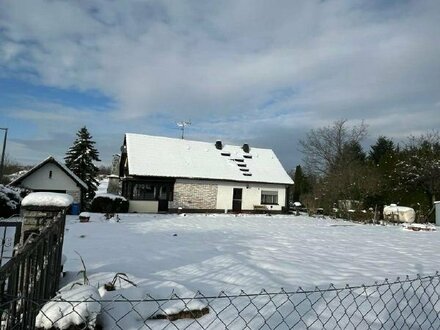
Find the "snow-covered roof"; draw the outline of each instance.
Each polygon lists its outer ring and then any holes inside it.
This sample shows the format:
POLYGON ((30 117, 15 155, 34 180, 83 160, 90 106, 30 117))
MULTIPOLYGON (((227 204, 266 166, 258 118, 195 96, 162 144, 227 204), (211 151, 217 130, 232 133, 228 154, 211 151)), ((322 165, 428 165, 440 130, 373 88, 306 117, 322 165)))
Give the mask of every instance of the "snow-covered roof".
POLYGON ((86 189, 88 188, 85 182, 83 181, 64 164, 63 163, 56 160, 53 156, 50 156, 44 160, 33 168, 14 180, 8 184, 13 186, 18 184, 24 179, 29 176, 37 170, 42 167, 47 163, 51 162, 57 165, 69 176, 78 184, 85 188, 86 189))
POLYGON ((273 151, 269 149, 256 148, 251 146, 248 154, 240 146, 226 145, 220 150, 216 148, 215 143, 202 142, 155 136, 127 133, 125 137, 128 161, 128 174, 136 176, 151 176, 181 178, 191 178, 221 180, 251 182, 258 182, 284 184, 293 184, 292 180, 286 172, 273 151))
POLYGON ((26 196, 22 201, 21 206, 49 206, 62 207, 66 207, 70 206, 73 202, 73 197, 69 195, 60 193, 46 192, 34 192, 26 196))

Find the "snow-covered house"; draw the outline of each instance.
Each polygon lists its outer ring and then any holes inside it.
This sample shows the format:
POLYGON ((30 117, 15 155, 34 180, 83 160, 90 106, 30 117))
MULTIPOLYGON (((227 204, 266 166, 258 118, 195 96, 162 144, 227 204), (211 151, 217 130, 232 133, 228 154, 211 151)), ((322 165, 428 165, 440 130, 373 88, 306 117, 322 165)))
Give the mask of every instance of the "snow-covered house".
POLYGON ((120 163, 120 175, 122 182, 122 195, 129 200, 129 212, 190 211, 206 212, 213 211, 222 212, 226 210, 235 212, 261 210, 281 211, 286 205, 287 189, 293 182, 272 150, 251 147, 247 144, 240 146, 226 145, 219 141, 211 143, 137 134, 125 134, 120 163))
POLYGON ((72 196, 74 204, 79 204, 81 200, 81 194, 82 190, 87 189, 87 185, 66 166, 51 156, 46 159, 21 176, 11 182, 9 185, 26 188, 34 192, 48 192, 65 193, 72 196))

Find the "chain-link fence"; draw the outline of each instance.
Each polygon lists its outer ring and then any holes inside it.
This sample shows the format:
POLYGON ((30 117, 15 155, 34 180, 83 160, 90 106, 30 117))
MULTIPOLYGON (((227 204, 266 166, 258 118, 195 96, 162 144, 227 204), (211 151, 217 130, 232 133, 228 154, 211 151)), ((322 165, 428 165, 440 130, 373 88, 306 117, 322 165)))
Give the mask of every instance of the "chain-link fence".
POLYGON ((294 291, 281 290, 276 292, 262 291, 258 293, 250 294, 243 291, 239 294, 231 295, 222 292, 216 296, 207 296, 200 292, 191 297, 183 297, 173 294, 169 297, 162 298, 145 295, 136 298, 139 287, 122 288, 111 291, 98 291, 90 286, 77 286, 70 291, 70 295, 62 294, 49 301, 29 301, 24 297, 15 297, 15 305, 27 304, 39 309, 35 325, 18 322, 12 327, 8 326, 8 305, 1 306, 2 313, 2 329, 56 328, 61 329, 297 329, 440 329, 440 313, 440 275, 437 273, 431 276, 398 278, 392 282, 388 280, 370 285, 318 288, 307 290, 300 288, 294 291))

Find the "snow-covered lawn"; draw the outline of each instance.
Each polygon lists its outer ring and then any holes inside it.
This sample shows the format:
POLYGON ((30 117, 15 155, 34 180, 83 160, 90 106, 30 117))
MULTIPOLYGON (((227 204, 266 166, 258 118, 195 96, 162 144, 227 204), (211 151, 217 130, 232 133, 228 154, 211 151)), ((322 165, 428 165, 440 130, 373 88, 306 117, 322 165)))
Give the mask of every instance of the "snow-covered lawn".
POLYGON ((67 272, 60 294, 44 307, 37 318, 37 325, 49 327, 55 322, 62 330, 73 324, 85 323, 92 329, 96 321, 106 329, 164 329, 170 324, 167 320, 151 320, 151 318, 183 312, 209 310, 208 314, 197 320, 178 320, 174 325, 183 328, 192 326, 214 329, 228 328, 233 329, 270 327, 284 329, 297 325, 301 328, 360 328, 368 326, 373 329, 393 327, 398 328, 406 324, 440 324, 436 317, 440 310, 434 306, 424 315, 420 308, 426 309, 426 303, 419 302, 427 297, 438 297, 434 290, 438 279, 434 279, 431 287, 422 287, 420 280, 405 286, 385 286, 384 290, 359 288, 344 293, 326 292, 268 295, 219 299, 205 299, 195 292, 200 291, 206 296, 217 296, 223 289, 227 294, 258 293, 263 288, 270 292, 295 291, 300 285, 306 290, 318 285, 325 289, 331 282, 337 286, 367 284, 401 275, 432 274, 438 269, 440 232, 416 232, 405 230, 400 226, 383 226, 361 225, 339 220, 317 219, 304 216, 210 215, 156 215, 120 214, 119 218, 105 219, 104 215, 92 213, 90 223, 80 223, 76 216, 70 216, 67 221, 64 248, 67 259, 63 269, 67 272), (408 301, 399 309, 392 306, 395 301, 408 301), (191 300, 172 300, 174 294, 191 300), (86 279, 84 273, 81 257, 86 268, 86 279), (74 281, 87 285, 73 286, 74 281), (417 306, 408 310, 407 304, 417 306), (80 297, 73 302, 68 298, 80 297))
POLYGON ((229 293, 257 292, 264 288, 269 290, 305 288, 332 283, 337 285, 369 283, 386 278, 393 279, 399 275, 430 274, 440 269, 438 262, 440 253, 440 232, 419 232, 407 231, 398 226, 382 226, 360 225, 338 220, 318 219, 305 216, 223 215, 156 215, 120 214, 120 222, 108 221, 101 215, 92 213, 91 222, 81 224, 75 216, 68 217, 63 253, 68 257, 64 269, 69 272, 64 282, 72 281, 82 266, 77 252, 81 255, 87 268, 87 274, 91 281, 103 283, 119 272, 127 273, 130 279, 165 295, 174 289, 184 293, 199 290, 208 295, 215 295, 224 290, 229 293))

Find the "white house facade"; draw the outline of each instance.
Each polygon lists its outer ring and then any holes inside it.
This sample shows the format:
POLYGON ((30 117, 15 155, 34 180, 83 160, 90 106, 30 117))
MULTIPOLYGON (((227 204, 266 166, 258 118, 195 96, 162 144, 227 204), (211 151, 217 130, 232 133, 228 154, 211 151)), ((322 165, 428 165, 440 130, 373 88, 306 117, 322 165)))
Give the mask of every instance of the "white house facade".
POLYGON ((267 211, 281 212, 286 206, 287 189, 294 183, 271 149, 253 148, 246 144, 242 146, 225 145, 220 141, 212 143, 136 134, 126 134, 122 150, 120 166, 120 177, 122 181, 122 195, 129 199, 129 212, 235 212, 267 211))
POLYGON ((81 200, 81 193, 82 189, 87 189, 87 185, 80 179, 69 169, 63 164, 52 157, 49 157, 37 165, 20 177, 10 183, 11 186, 17 186, 25 188, 35 192, 52 192, 65 193, 70 195, 74 198, 74 203, 79 204, 81 200))

